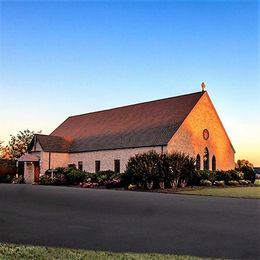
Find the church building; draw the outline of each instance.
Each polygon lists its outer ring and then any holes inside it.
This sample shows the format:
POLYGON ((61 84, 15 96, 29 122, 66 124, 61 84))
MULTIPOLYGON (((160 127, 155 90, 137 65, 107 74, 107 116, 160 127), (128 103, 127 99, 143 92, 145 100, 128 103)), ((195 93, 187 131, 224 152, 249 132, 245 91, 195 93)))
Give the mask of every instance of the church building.
POLYGON ((78 115, 69 117, 49 135, 36 134, 29 146, 28 152, 18 160, 24 162, 24 175, 26 183, 38 182, 40 176, 44 174, 46 170, 58 167, 66 167, 70 164, 75 164, 79 169, 89 172, 97 172, 101 170, 113 170, 117 172, 123 172, 130 157, 136 154, 153 150, 160 153, 182 152, 196 158, 196 169, 227 170, 235 168, 234 157, 235 151, 220 119, 207 92, 203 90, 199 92, 131 105, 95 112, 78 115))

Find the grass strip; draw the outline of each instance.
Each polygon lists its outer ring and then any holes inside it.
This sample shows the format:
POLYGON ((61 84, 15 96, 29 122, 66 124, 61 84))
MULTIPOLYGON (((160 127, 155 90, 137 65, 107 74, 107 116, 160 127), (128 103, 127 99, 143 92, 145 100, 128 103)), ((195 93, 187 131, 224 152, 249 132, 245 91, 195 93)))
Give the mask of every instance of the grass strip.
POLYGON ((245 198, 260 199, 260 187, 225 187, 221 188, 202 188, 204 189, 181 191, 177 193, 185 194, 200 195, 209 196, 213 196, 230 197, 245 198))
POLYGON ((90 259, 105 260, 109 259, 140 260, 152 259, 153 260, 166 260, 170 259, 179 260, 198 260, 203 258, 196 257, 192 256, 172 255, 166 254, 144 253, 116 253, 99 251, 83 250, 72 249, 64 248, 58 248, 37 246, 17 245, 12 244, 0 243, 0 259, 8 260, 11 259, 27 259, 43 260, 46 259, 51 260, 58 259, 81 260, 86 259, 90 259))

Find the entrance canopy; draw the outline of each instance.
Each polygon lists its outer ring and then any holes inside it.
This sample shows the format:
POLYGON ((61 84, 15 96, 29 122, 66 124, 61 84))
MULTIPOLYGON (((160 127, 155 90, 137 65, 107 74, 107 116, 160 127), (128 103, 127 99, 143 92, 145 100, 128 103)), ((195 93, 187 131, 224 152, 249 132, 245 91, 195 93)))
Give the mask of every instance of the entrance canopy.
POLYGON ((18 160, 20 162, 39 162, 40 158, 39 156, 27 153, 25 153, 25 154, 21 156, 18 160))

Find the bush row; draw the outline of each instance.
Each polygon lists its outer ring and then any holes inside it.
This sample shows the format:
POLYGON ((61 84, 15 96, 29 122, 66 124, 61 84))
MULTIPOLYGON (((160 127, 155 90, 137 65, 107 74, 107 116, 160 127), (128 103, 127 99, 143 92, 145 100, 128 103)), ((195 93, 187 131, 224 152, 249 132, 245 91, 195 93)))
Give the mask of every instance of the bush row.
POLYGON ((131 185, 129 189, 140 188, 145 189, 160 188, 185 187, 186 185, 193 186, 209 186, 214 185, 218 186, 233 185, 246 185, 255 181, 255 172, 251 167, 243 166, 239 171, 235 170, 221 171, 195 170, 195 160, 192 158, 182 153, 164 154, 159 154, 152 151, 150 152, 136 155, 129 160, 126 171, 122 176, 122 182, 126 185, 131 185))
POLYGON ((188 184, 192 186, 201 185, 207 186, 214 185, 218 186, 229 185, 240 185, 238 184, 245 185, 250 183, 254 183, 255 179, 255 174, 252 168, 248 167, 243 167, 240 172, 236 170, 220 171, 209 171, 205 170, 195 171, 189 180, 188 184), (244 172, 241 171, 243 170, 244 172))
POLYGON ((205 170, 195 171, 195 159, 182 153, 164 154, 159 154, 151 150, 150 152, 136 155, 129 160, 125 172, 121 174, 117 174, 112 171, 101 171, 97 173, 92 173, 81 171, 75 167, 75 165, 65 168, 56 168, 53 172, 48 170, 45 175, 40 177, 40 184, 57 185, 79 185, 82 187, 89 187, 104 186, 108 188, 117 187, 130 187, 130 189, 140 188, 142 189, 186 187, 186 185, 193 186, 199 185, 208 186, 214 185, 218 186, 233 185, 245 185, 255 181, 255 174, 252 168, 246 166, 241 168, 240 171, 233 170, 225 171, 209 171, 205 170))
POLYGON ((40 184, 45 185, 79 185, 82 187, 88 187, 105 186, 108 188, 117 187, 120 183, 120 175, 116 174, 112 171, 101 171, 97 173, 91 173, 78 170, 75 166, 71 165, 70 167, 64 168, 56 168, 52 173, 52 170, 47 170, 45 174, 40 177, 40 184))

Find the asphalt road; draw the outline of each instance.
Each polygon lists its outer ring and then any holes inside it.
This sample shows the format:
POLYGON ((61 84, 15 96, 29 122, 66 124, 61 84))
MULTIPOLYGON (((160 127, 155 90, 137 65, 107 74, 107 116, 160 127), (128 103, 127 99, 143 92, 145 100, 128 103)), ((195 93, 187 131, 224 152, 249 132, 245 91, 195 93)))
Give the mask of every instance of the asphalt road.
POLYGON ((197 256, 247 259, 260 257, 259 245, 260 200, 223 198, 167 194, 135 192, 86 189, 63 187, 55 187, 24 185, 16 185, 0 184, 0 242, 6 242, 61 247, 79 248, 120 252, 150 252, 184 254, 197 256))

